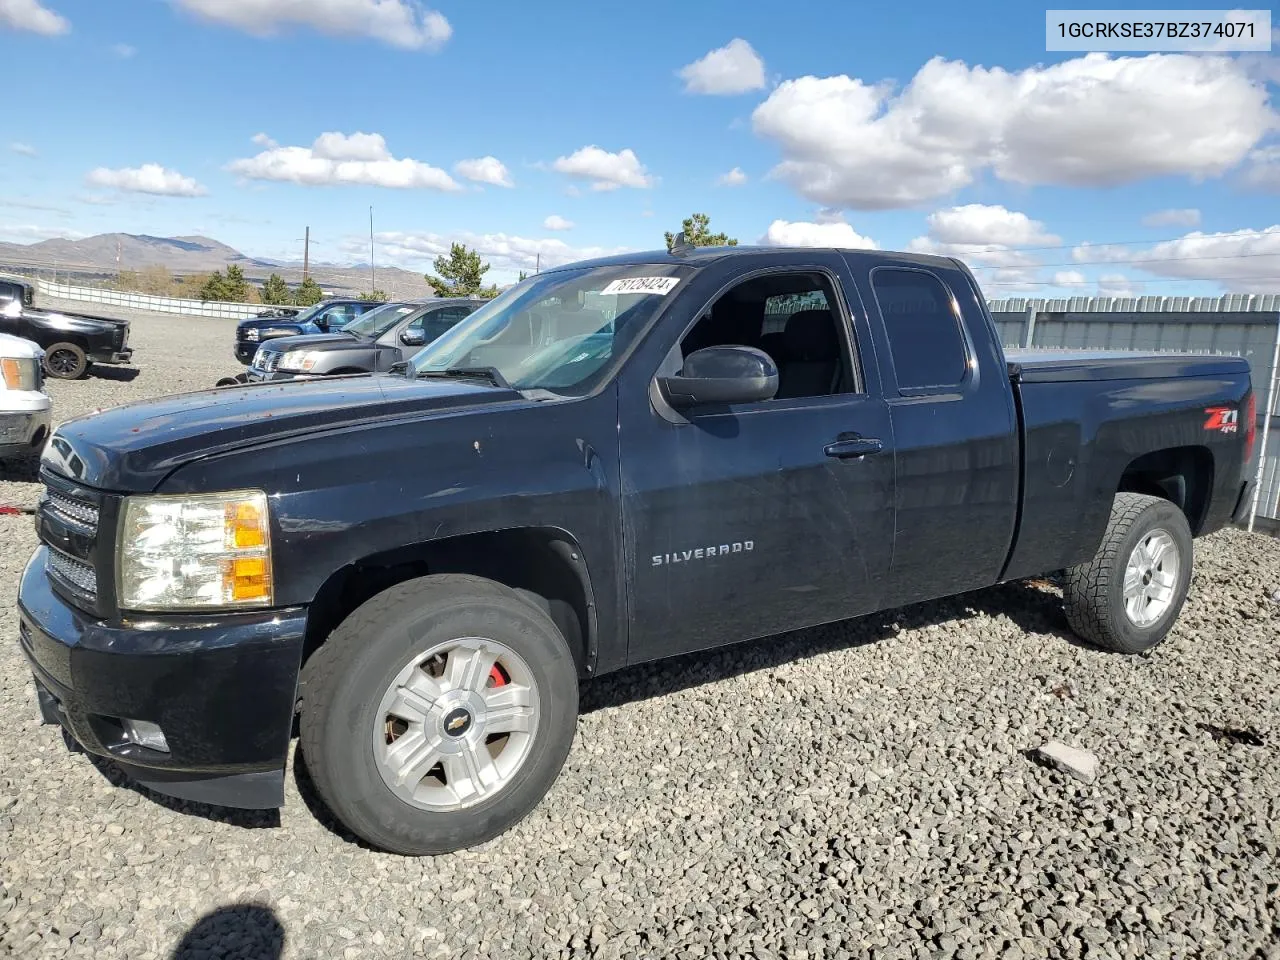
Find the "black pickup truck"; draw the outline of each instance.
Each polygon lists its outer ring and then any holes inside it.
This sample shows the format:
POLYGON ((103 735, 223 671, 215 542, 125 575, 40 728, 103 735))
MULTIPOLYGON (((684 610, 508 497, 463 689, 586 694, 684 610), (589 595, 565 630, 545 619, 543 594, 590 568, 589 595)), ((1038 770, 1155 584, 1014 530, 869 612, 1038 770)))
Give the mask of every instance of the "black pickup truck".
POLYGON ((0 277, 0 333, 6 333, 36 342, 45 350, 44 368, 48 376, 61 379, 81 378, 93 363, 116 365, 130 362, 134 351, 128 345, 129 324, 125 321, 96 316, 36 309, 35 286, 16 278, 0 277))
POLYGON ((1005 352, 972 274, 953 258, 830 249, 689 248, 595 260, 542 273, 518 283, 390 373, 228 387, 116 408, 60 425, 43 455, 38 547, 19 585, 20 643, 33 668, 42 716, 160 793, 234 807, 279 806, 293 721, 318 794, 355 834, 384 849, 415 855, 455 850, 498 835, 530 811, 557 777, 575 735, 579 682, 634 664, 1063 570, 1066 621, 1085 640, 1124 654, 1153 648, 1175 624, 1192 576, 1193 538, 1219 530, 1243 509, 1254 442, 1254 396, 1246 360, 1221 356, 1005 352))
POLYGON ((438 337, 483 305, 484 300, 468 298, 426 298, 417 300, 386 303, 351 321, 335 333, 293 336, 273 340, 259 348, 245 378, 251 382, 298 379, 312 377, 386 371, 405 359, 406 351, 411 353, 438 337))

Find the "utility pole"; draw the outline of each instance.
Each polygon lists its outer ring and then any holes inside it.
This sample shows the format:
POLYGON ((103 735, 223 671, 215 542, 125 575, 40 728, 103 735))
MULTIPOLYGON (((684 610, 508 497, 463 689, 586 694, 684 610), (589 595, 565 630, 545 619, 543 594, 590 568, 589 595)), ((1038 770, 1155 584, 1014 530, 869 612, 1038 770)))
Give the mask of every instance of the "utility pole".
POLYGON ((370 219, 370 257, 371 285, 370 294, 373 295, 376 290, 376 275, 374 263, 374 239, 373 216, 373 208, 371 205, 369 209, 370 219))
POLYGON ((309 226, 307 226, 305 231, 304 248, 304 257, 303 280, 305 282, 309 275, 309 226))
POLYGON ((535 273, 540 273, 540 251, 536 256, 536 260, 535 273))

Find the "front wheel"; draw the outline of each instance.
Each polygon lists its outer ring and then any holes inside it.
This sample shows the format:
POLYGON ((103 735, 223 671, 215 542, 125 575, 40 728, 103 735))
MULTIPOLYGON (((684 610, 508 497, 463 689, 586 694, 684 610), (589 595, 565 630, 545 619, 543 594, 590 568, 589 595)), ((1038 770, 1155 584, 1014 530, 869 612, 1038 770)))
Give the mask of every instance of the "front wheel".
POLYGON ((411 855, 448 853, 481 843, 511 828, 538 804, 559 774, 576 730, 578 691, 575 661, 560 631, 544 613, 501 584, 468 575, 436 575, 402 583, 370 599, 347 618, 305 666, 302 686, 301 747, 318 793, 340 821, 364 840, 388 851, 411 855))
POLYGON ((1193 541, 1186 517, 1176 505, 1158 497, 1122 492, 1115 497, 1107 530, 1093 560, 1067 570, 1064 585, 1065 612, 1072 628, 1080 637, 1108 650, 1124 653, 1141 653, 1159 644, 1170 631, 1185 601, 1192 575, 1193 541))

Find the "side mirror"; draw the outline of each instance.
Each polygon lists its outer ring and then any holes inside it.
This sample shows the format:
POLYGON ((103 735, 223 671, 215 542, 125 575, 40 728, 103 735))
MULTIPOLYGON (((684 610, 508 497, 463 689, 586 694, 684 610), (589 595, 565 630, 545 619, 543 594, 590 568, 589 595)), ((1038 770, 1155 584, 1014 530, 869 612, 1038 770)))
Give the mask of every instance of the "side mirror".
POLYGON ((402 345, 409 346, 421 346, 425 344, 425 332, 421 329, 406 328, 399 335, 399 340, 402 345))
POLYGON ((329 332, 330 328, 329 322, 326 317, 319 317, 314 322, 318 329, 325 333, 329 332))
POLYGON ((751 347, 735 345, 705 347, 692 353, 686 358, 679 375, 658 378, 658 386, 667 402, 675 409, 686 409, 700 405, 747 403, 773 399, 778 389, 778 371, 772 358, 762 351, 751 347))

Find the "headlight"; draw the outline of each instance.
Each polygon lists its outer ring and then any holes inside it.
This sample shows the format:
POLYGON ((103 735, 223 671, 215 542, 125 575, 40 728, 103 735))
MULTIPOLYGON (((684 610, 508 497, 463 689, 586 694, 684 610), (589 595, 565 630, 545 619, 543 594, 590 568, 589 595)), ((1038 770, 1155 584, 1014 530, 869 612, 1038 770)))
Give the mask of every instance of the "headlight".
POLYGON ((284 353, 278 365, 278 370, 293 372, 306 372, 312 370, 322 356, 322 352, 314 351, 296 350, 284 353))
POLYGON ((274 598, 267 497, 262 491, 245 490, 217 494, 127 497, 124 505, 118 556, 119 606, 127 610, 150 611, 269 606, 274 598))
POLYGON ((28 359, 3 358, 0 362, 0 373, 3 377, 3 381, 7 389, 17 391, 33 391, 37 389, 37 361, 28 359))

